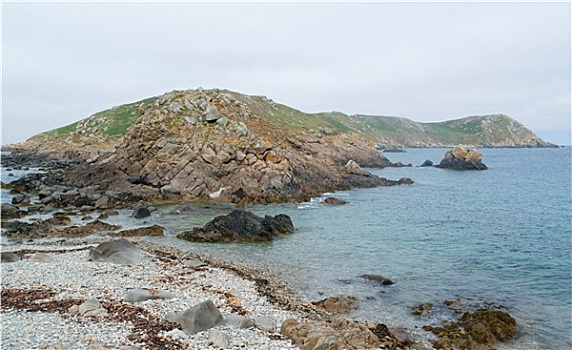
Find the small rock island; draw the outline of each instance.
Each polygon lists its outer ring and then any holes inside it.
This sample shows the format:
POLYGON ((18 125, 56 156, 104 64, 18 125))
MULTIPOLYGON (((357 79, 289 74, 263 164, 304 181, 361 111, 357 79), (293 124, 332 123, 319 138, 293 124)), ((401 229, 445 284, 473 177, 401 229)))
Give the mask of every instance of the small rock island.
POLYGON ((442 168, 458 170, 485 170, 489 168, 482 162, 482 154, 474 149, 470 148, 466 148, 461 146, 456 146, 449 150, 445 153, 444 157, 438 165, 435 166, 438 168, 442 168))

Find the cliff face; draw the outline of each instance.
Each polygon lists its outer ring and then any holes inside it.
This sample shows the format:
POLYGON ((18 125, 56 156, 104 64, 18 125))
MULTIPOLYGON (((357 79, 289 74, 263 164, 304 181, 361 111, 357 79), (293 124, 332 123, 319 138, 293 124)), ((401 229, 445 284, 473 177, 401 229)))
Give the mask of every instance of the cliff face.
POLYGON ((383 167, 392 165, 374 146, 358 136, 295 133, 296 126, 276 126, 277 115, 290 111, 271 102, 227 91, 211 90, 191 90, 167 93, 142 109, 142 114, 117 145, 114 153, 106 153, 90 161, 91 164, 76 168, 68 173, 67 180, 80 185, 101 184, 110 190, 146 193, 146 197, 160 197, 178 199, 211 198, 235 202, 279 202, 304 199, 327 191, 395 184, 399 183, 372 176, 354 167, 345 167, 351 159, 359 165, 383 167))

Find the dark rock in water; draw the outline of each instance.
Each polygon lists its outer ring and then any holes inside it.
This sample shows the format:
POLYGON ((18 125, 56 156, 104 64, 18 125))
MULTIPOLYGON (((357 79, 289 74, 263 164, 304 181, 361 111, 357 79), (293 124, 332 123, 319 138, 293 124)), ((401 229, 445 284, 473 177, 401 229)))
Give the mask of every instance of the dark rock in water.
POLYGON ((117 240, 114 240, 102 243, 94 248, 90 249, 89 256, 89 260, 91 261, 110 262, 118 264, 131 264, 136 263, 142 260, 144 256, 144 251, 139 248, 132 243, 124 239, 117 240))
POLYGON ((26 194, 17 194, 12 198, 11 202, 13 205, 20 204, 29 204, 31 200, 30 196, 26 194))
POLYGON ((380 275, 370 274, 364 274, 358 277, 361 277, 368 280, 377 282, 383 285, 391 285, 395 283, 389 279, 387 279, 384 277, 380 275))
POLYGON ((427 304, 422 304, 417 306, 413 308, 413 311, 411 311, 411 314, 417 316, 426 316, 430 315, 433 311, 433 305, 430 303, 425 303, 427 304))
POLYGON ((321 300, 317 302, 313 302, 311 303, 322 308, 329 312, 342 313, 348 313, 353 310, 357 308, 357 302, 355 298, 347 296, 349 297, 329 297, 325 299, 321 300))
POLYGON ((400 183, 398 184, 405 184, 410 185, 408 184, 413 184, 413 180, 411 178, 405 177, 401 177, 403 178, 400 178, 398 182, 400 183))
POLYGON ((16 262, 21 260, 20 256, 12 252, 1 252, 0 255, 2 264, 3 263, 16 262))
POLYGON ((481 162, 476 163, 471 161, 467 161, 462 159, 459 160, 455 159, 452 160, 444 159, 435 167, 440 168, 459 170, 485 170, 489 168, 483 163, 481 162))
POLYGON ((412 167, 412 163, 404 164, 402 162, 398 162, 391 165, 394 167, 412 167))
POLYGON ((482 154, 474 149, 469 149, 457 146, 446 152, 444 157, 442 161, 435 167, 442 168, 458 170, 485 170, 489 168, 482 162, 482 154))
POLYGON ((347 204, 347 202, 341 199, 333 197, 327 197, 323 202, 324 204, 331 205, 343 205, 347 204))
POLYGON ((20 211, 19 207, 6 203, 1 203, 0 208, 2 218, 18 218, 20 215, 20 211))
POLYGON ((148 217, 151 215, 150 210, 144 207, 140 207, 135 209, 131 216, 135 218, 143 218, 148 217))
POLYGON ((181 233, 176 237, 187 240, 201 242, 236 242, 259 241, 266 241, 271 240, 280 235, 291 233, 295 230, 289 215, 280 214, 273 217, 268 215, 263 218, 241 209, 236 209, 226 216, 218 216, 201 228, 196 228, 192 230, 181 233))
POLYGON ((427 159, 427 160, 424 161, 420 166, 420 167, 424 167, 433 166, 433 162, 432 161, 427 159))
POLYGON ((516 334, 516 320, 509 314, 503 311, 487 309, 479 309, 473 312, 465 312, 458 322, 449 323, 442 327, 424 326, 423 329, 435 333, 439 337, 434 343, 435 348, 450 349, 448 348, 471 349, 491 349, 500 341, 506 341, 512 339, 516 334))
POLYGON ((170 314, 166 316, 166 321, 179 323, 183 331, 188 335, 192 335, 197 333, 214 327, 223 322, 223 316, 211 300, 207 300, 194 306, 183 312, 170 314))

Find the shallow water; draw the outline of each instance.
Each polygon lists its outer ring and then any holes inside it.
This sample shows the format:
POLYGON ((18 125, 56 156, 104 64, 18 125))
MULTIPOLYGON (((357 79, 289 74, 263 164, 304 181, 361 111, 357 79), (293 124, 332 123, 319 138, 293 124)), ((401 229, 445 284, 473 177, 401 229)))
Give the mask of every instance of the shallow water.
MULTIPOLYGON (((390 153, 386 155, 394 162, 413 163, 413 168, 372 169, 375 174, 392 179, 408 176, 416 182, 412 185, 348 191, 332 194, 349 202, 346 206, 323 206, 318 199, 299 205, 256 206, 249 209, 261 215, 283 213, 290 215, 297 229, 295 233, 268 243, 248 244, 197 244, 174 239, 175 233, 206 223, 215 216, 229 211, 228 207, 196 208, 185 215, 163 215, 167 207, 144 220, 166 226, 167 236, 153 240, 207 252, 243 263, 261 266, 271 265, 310 301, 333 295, 352 295, 359 299, 360 308, 352 317, 407 327, 417 334, 427 334, 418 327, 450 319, 450 313, 442 303, 446 300, 465 299, 477 306, 490 301, 506 306, 519 324, 520 337, 500 347, 510 349, 571 349, 572 278, 571 259, 571 155, 569 147, 564 149, 483 149, 484 159, 490 170, 463 172, 417 166, 427 159, 439 162, 446 149, 410 149, 405 153, 390 153), (411 307, 428 302, 437 306, 432 318, 422 319, 410 315, 411 307), (394 286, 380 286, 357 277, 363 273, 378 274, 394 280, 394 286)), ((107 221, 129 227, 139 226, 143 222, 128 217, 129 211, 111 218, 107 221)))

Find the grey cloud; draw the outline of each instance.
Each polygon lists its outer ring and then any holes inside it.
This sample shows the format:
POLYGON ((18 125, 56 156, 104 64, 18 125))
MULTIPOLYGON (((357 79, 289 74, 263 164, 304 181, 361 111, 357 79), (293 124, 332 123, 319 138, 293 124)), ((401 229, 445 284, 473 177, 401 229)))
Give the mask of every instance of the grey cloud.
MULTIPOLYGON (((38 132, 67 124, 112 106, 141 99, 175 89, 195 88, 199 86, 228 88, 246 93, 267 95, 277 101, 308 112, 338 110, 348 113, 399 115, 421 121, 434 121, 486 113, 507 113, 543 135, 552 135, 570 127, 570 3, 564 3, 172 3, 5 3, 3 10, 3 143, 20 141, 38 132)), ((569 143, 569 138, 558 137, 554 142, 569 143)))

